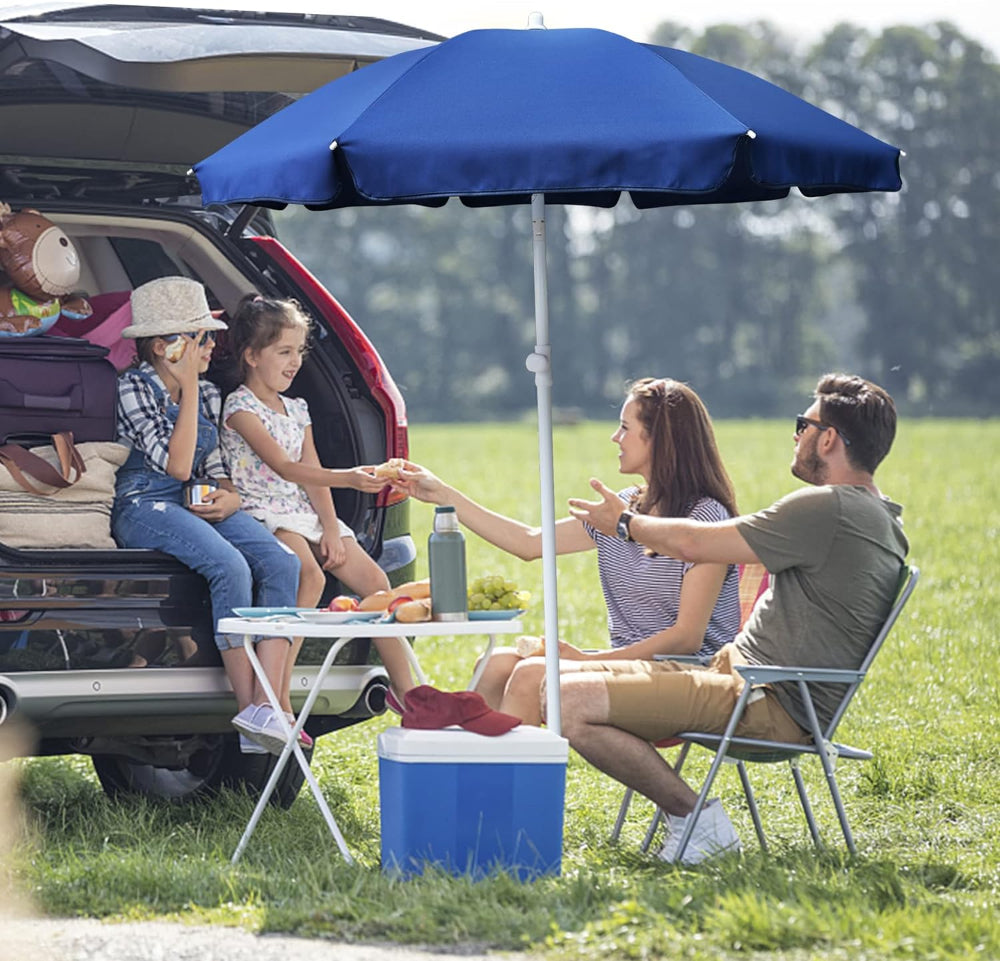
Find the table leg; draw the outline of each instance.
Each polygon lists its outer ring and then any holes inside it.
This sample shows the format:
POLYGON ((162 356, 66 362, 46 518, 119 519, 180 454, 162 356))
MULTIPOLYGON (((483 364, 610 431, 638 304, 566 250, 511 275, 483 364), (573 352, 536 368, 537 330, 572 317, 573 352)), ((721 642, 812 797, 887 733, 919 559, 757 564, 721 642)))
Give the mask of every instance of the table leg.
POLYGON ((280 702, 264 672, 257 655, 250 635, 245 635, 244 646, 253 669, 261 684, 288 737, 288 741, 276 761, 270 776, 231 860, 232 865, 238 862, 266 807, 290 756, 294 754, 344 860, 349 864, 353 861, 342 834, 329 808, 298 742, 298 735, 308 717, 336 655, 350 638, 341 639, 331 646, 316 677, 313 688, 299 714, 294 727, 290 726, 281 708, 280 702))
POLYGON ((481 677, 484 672, 488 661, 495 646, 496 638, 495 634, 489 634, 487 646, 475 670, 468 686, 466 690, 474 690, 478 684, 481 677))
POLYGON ((424 674, 413 649, 408 639, 404 636, 400 636, 405 655, 413 671, 418 684, 423 685, 427 684, 427 680, 424 674))

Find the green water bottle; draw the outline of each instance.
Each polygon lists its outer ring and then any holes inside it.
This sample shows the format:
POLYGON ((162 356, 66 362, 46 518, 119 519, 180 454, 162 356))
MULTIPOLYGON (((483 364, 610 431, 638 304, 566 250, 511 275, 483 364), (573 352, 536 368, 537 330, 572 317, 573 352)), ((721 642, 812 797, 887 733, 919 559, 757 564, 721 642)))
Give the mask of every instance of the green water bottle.
POLYGON ((428 539, 428 548, 432 617, 436 621, 467 621, 467 586, 465 540, 459 526, 454 506, 440 506, 435 508, 433 529, 428 539))

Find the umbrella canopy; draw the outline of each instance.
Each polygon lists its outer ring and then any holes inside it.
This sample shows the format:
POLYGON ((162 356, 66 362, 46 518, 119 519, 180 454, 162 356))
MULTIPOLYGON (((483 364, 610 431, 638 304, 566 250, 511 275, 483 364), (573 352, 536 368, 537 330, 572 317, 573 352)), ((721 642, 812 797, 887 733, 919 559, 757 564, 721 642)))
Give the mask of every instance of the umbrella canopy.
MULTIPOLYGON (((612 207, 626 190, 638 208, 785 198, 793 186, 808 196, 901 188, 898 150, 750 73, 682 51, 636 42, 598 29, 473 30, 430 48, 398 54, 325 85, 257 126, 195 167, 206 203, 248 203, 278 208, 294 202, 315 209, 407 203, 439 205, 455 195, 471 206, 531 202, 534 246, 536 346, 526 365, 535 375, 538 408, 546 636, 558 637, 551 430, 551 373, 545 266, 544 203, 553 202, 612 207)), ((557 645, 546 645, 549 727, 560 731, 557 645)))
POLYGON ((473 205, 527 201, 532 193, 544 193, 548 201, 614 206, 621 191, 629 191, 638 207, 781 198, 794 186, 810 196, 849 191, 899 189, 898 150, 754 75, 690 53, 631 41, 600 29, 478 30, 462 34, 437 46, 396 55, 326 85, 270 118, 195 167, 206 202, 245 202, 278 206, 294 203, 320 208, 375 204, 442 201, 454 195, 473 205))

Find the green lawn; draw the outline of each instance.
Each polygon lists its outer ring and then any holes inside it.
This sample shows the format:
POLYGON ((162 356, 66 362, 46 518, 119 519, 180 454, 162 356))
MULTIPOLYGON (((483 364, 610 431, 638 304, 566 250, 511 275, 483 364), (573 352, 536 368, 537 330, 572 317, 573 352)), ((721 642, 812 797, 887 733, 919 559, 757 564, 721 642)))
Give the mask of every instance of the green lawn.
MULTIPOLYGON (((883 490, 904 504, 913 561, 924 571, 920 586, 841 727, 842 739, 872 747, 877 757, 866 765, 842 763, 839 775, 860 853, 854 860, 843 854, 833 810, 812 764, 806 774, 830 849, 818 857, 811 844, 785 769, 752 770, 773 852, 760 854, 734 771, 724 770, 717 787, 746 841, 744 857, 691 870, 670 867, 638 852, 650 805, 636 803, 620 844, 607 839, 621 791, 574 756, 569 765, 562 876, 522 885, 500 876, 477 884, 439 875, 398 883, 380 873, 376 735, 389 722, 382 718, 322 740, 313 765, 359 864, 342 864, 307 791, 288 812, 268 812, 239 867, 227 863, 251 808, 247 799, 231 795, 200 809, 107 802, 83 758, 18 761, 31 834, 16 852, 15 871, 43 911, 57 915, 188 918, 350 940, 486 946, 550 953, 552 957, 951 959, 1000 958, 997 888, 1000 884, 1000 701, 994 656, 1000 612, 1000 512, 991 474, 1000 441, 999 421, 904 421, 894 452, 878 476, 883 490), (315 860, 317 844, 330 854, 315 860)), ((538 517, 536 442, 531 425, 413 427, 412 455, 496 509, 530 520, 538 517)), ((789 475, 792 423, 720 422, 718 436, 744 512, 764 506, 797 484, 789 475)), ((616 462, 610 423, 558 428, 556 435, 557 510, 595 474, 614 486, 616 462)), ((560 560, 560 625, 565 638, 588 647, 604 643, 604 614, 592 554, 560 560)), ((541 631, 541 572, 468 537, 470 575, 498 572, 536 594, 528 627, 541 631)), ((444 642, 421 645, 421 661, 440 687, 465 686, 475 656, 469 648, 444 642)), ((425 542, 432 509, 415 503, 412 522, 419 545, 425 542)), ((706 770, 703 753, 688 773, 706 770)))

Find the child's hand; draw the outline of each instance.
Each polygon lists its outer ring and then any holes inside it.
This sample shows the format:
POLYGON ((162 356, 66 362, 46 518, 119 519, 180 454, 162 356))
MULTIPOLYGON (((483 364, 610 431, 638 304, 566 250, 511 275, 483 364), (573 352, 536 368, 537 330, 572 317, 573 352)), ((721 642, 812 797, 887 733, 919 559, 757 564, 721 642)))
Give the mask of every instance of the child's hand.
POLYGON ((386 486, 386 481, 376 477, 372 466, 362 466, 346 470, 346 486, 367 493, 377 493, 386 486))
POLYGON ((188 337, 188 335, 181 335, 188 341, 186 348, 180 358, 169 366, 170 371, 183 386, 196 385, 203 369, 203 356, 205 345, 205 331, 199 331, 196 337, 188 337))
POLYGON ((328 533, 324 532, 319 545, 323 561, 322 566, 324 570, 332 570, 343 564, 346 559, 346 550, 342 538, 338 532, 328 533))
POLYGON ((198 516, 212 523, 217 523, 232 515, 240 508, 241 502, 239 494, 235 491, 220 488, 203 495, 203 504, 190 505, 189 509, 198 516))

